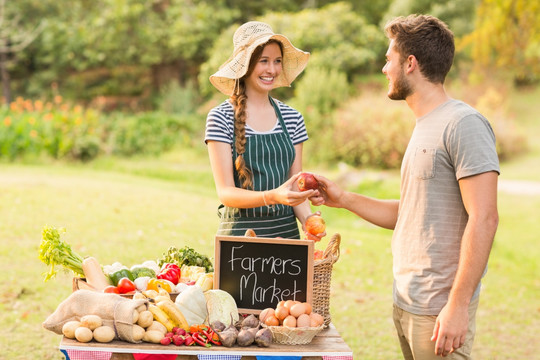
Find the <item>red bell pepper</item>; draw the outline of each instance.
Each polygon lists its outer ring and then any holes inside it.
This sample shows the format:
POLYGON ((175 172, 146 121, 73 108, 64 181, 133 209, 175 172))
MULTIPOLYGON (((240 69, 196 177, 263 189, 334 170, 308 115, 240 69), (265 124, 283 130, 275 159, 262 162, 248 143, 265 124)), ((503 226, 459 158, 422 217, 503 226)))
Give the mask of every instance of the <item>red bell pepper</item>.
POLYGON ((170 263, 165 263, 161 268, 160 272, 157 276, 158 279, 163 279, 171 281, 173 284, 177 285, 180 279, 181 273, 181 271, 178 265, 170 263))

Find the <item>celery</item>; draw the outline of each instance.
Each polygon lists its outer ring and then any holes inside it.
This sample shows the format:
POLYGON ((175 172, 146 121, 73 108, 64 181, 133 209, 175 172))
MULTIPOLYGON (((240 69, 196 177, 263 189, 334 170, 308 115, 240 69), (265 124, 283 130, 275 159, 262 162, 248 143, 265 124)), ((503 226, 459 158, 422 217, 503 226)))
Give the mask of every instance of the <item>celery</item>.
POLYGON ((40 249, 39 256, 40 260, 50 267, 49 273, 44 273, 45 277, 44 281, 47 281, 55 276, 57 272, 55 266, 62 266, 66 269, 73 271, 77 275, 84 277, 82 266, 83 257, 72 250, 70 245, 60 239, 60 231, 65 232, 65 228, 58 229, 51 227, 45 226, 42 231, 42 241, 40 245, 40 249))

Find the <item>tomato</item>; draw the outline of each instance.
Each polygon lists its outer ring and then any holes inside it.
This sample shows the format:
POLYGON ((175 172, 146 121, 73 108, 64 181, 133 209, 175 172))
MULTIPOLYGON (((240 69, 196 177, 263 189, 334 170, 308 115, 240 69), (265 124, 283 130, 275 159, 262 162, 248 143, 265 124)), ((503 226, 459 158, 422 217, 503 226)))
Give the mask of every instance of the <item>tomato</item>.
POLYGON ((107 286, 103 291, 103 292, 108 293, 112 293, 119 294, 119 291, 117 287, 116 286, 110 285, 111 286, 107 286))
POLYGON ((117 287, 120 294, 125 294, 130 292, 136 290, 136 287, 133 281, 126 277, 119 279, 118 285, 117 287))

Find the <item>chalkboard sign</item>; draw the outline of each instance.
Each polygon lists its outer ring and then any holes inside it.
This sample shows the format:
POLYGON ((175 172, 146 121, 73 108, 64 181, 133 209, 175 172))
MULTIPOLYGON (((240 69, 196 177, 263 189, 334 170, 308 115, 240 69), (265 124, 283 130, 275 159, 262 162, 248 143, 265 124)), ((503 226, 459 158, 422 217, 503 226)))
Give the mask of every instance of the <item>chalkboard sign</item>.
POLYGON ((228 236, 216 236, 215 243, 215 259, 214 288, 226 291, 233 296, 241 313, 257 313, 268 307, 275 308, 279 301, 291 299, 311 303, 313 284, 313 257, 314 245, 312 241, 271 238, 242 237, 228 236))

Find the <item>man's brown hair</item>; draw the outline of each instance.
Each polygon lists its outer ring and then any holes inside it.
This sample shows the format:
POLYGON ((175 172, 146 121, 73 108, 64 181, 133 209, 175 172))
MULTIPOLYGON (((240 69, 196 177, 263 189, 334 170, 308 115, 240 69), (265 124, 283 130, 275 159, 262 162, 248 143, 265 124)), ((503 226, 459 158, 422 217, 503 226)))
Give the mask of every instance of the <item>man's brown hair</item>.
POLYGON ((394 47, 399 54, 402 62, 406 60, 409 55, 414 55, 418 62, 421 72, 430 82, 442 84, 453 63, 455 49, 453 33, 444 22, 430 15, 410 15, 406 17, 397 17, 386 24, 385 29, 386 36, 390 39, 394 41, 394 47))

